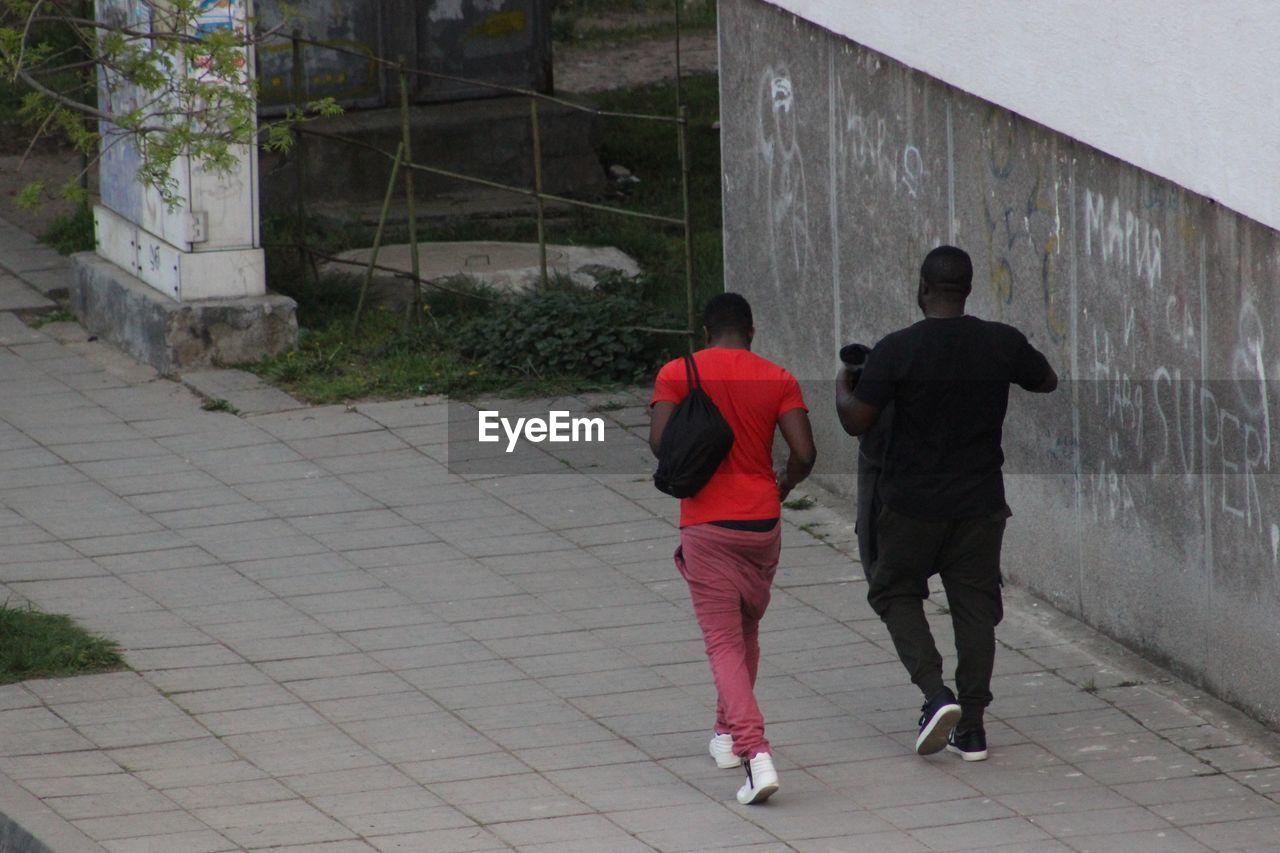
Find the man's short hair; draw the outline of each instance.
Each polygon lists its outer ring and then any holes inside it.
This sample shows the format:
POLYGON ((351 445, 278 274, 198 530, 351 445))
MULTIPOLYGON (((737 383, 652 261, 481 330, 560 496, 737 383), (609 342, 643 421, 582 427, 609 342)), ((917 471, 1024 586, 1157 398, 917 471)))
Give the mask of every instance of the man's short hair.
POLYGON ((970 293, 972 286, 973 269, 971 259, 965 251, 953 246, 944 245, 931 250, 923 261, 920 274, 922 280, 933 289, 965 297, 970 293))
POLYGON ((709 300, 704 309, 703 316, 703 323, 710 337, 717 337, 726 331, 733 331, 745 336, 750 335, 753 328, 753 319, 750 305, 744 297, 736 293, 721 293, 709 300))

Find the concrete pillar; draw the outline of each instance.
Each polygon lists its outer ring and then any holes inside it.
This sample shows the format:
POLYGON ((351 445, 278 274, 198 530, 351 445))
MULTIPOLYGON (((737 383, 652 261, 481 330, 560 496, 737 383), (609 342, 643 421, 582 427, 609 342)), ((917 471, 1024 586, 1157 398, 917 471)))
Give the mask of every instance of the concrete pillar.
MULTIPOLYGON (((95 206, 96 256, 77 256, 78 280, 72 288, 72 306, 87 327, 169 374, 184 367, 260 358, 290 348, 297 339, 293 301, 266 294, 264 254, 260 244, 256 146, 236 146, 234 167, 226 173, 208 171, 190 157, 178 156, 169 172, 177 204, 168 204, 158 190, 137 179, 142 156, 126 132, 103 121, 100 172, 101 204, 95 206), (198 318, 211 312, 219 318, 216 329, 207 327, 198 318), (227 323, 228 314, 241 316, 227 323)), ((204 0, 196 33, 228 28, 243 29, 250 14, 249 0, 204 0)), ((125 0, 97 0, 97 18, 144 32, 151 28, 150 7, 125 0)), ((112 81, 99 81, 100 108, 118 116, 145 104, 148 94, 112 81)), ((246 49, 244 74, 252 75, 253 57, 246 49)), ((197 74, 201 62, 197 54, 187 65, 197 74)))

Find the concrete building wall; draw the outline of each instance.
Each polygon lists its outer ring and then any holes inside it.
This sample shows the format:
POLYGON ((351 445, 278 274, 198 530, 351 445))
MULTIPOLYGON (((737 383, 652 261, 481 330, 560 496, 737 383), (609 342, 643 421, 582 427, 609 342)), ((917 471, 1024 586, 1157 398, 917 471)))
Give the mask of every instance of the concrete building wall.
POLYGON ((849 494, 855 444, 838 429, 829 390, 840 343, 870 342, 919 318, 913 301, 920 260, 932 246, 949 241, 969 250, 976 265, 970 312, 1022 328, 1068 381, 1050 397, 1014 393, 1005 435, 1007 484, 1015 514, 1006 542, 1005 573, 1058 605, 1271 723, 1280 724, 1280 528, 1280 451, 1271 425, 1280 419, 1271 378, 1280 374, 1280 303, 1273 295, 1280 271, 1280 234, 1186 189, 757 0, 733 0, 720 5, 726 288, 747 294, 757 310, 757 350, 815 381, 807 387, 820 449, 819 479, 849 494))
POLYGON ((1280 228, 1280 194, 1273 190, 1280 168, 1280 87, 1275 85, 1275 35, 1280 25, 1280 7, 1271 0, 1239 0, 1221 5, 1200 0, 1127 0, 1121 3, 1100 3, 1095 0, 987 0, 960 4, 949 0, 769 0, 773 4, 962 89, 1215 200, 1275 228, 1280 228))

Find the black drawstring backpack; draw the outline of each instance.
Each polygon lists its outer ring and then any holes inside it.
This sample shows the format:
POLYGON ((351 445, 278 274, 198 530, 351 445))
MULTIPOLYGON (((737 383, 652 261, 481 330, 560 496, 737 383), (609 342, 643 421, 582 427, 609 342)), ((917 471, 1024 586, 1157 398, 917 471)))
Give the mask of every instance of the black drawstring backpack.
POLYGON ((685 361, 690 391, 674 410, 659 441, 657 470, 654 475, 655 486, 662 492, 678 498, 692 497, 708 482, 730 451, 734 441, 734 432, 712 400, 703 390, 693 356, 685 355, 685 361))

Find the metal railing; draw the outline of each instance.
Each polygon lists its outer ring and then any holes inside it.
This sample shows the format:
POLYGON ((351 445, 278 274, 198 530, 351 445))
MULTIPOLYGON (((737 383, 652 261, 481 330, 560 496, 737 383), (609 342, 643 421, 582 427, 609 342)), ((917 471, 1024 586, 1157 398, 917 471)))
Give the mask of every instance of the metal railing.
MULTIPOLYGON (((436 281, 423 282, 419 265, 417 224, 413 175, 419 172, 531 198, 535 205, 540 281, 544 288, 549 281, 546 234, 546 203, 650 221, 666 226, 680 227, 683 232, 687 325, 681 329, 644 327, 645 332, 685 336, 692 351, 695 331, 692 232, 689 197, 688 118, 681 87, 680 20, 677 2, 675 49, 675 115, 661 115, 604 110, 525 88, 456 76, 409 66, 402 55, 394 61, 342 46, 304 37, 297 31, 292 32, 292 95, 295 111, 305 109, 303 46, 354 56, 395 72, 399 80, 399 109, 401 121, 401 141, 393 152, 366 141, 313 128, 302 121, 295 125, 296 214, 300 223, 305 222, 305 139, 309 136, 323 138, 375 152, 390 161, 390 174, 374 237, 353 320, 353 332, 358 327, 375 270, 400 272, 376 263, 399 174, 403 169, 413 288, 413 314, 420 322, 423 311, 423 285, 449 290, 436 281), (650 213, 548 193, 544 189, 539 103, 548 103, 600 117, 674 124, 680 165, 681 215, 675 216, 650 213), (522 186, 461 173, 413 160, 410 114, 410 78, 416 77, 469 85, 528 99, 532 145, 533 187, 522 186)), ((300 238, 295 245, 306 266, 318 277, 317 261, 353 263, 316 250, 300 238)))

